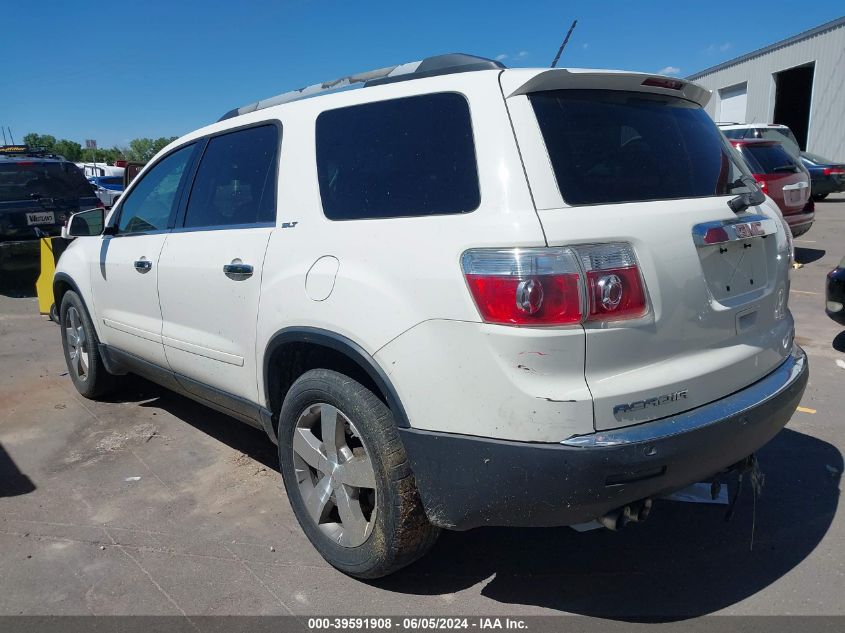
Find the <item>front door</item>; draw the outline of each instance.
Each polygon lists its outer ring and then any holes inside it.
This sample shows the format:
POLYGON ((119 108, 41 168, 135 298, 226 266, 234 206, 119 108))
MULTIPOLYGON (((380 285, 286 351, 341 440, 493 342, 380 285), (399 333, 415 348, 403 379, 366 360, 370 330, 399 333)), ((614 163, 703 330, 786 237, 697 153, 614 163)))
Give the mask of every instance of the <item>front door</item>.
POLYGON ((203 397, 217 401, 215 389, 253 403, 257 402, 256 331, 262 270, 266 248, 275 224, 276 198, 276 166, 280 135, 277 125, 266 124, 210 137, 199 164, 184 215, 167 239, 159 261, 159 294, 163 320, 163 344, 171 369, 183 378, 183 387, 203 397))
POLYGON ((162 321, 158 293, 158 264, 160 255, 179 203, 180 194, 189 171, 194 145, 189 145, 169 154, 152 167, 126 195, 117 209, 117 218, 113 222, 114 234, 102 236, 99 257, 93 260, 91 273, 95 310, 103 326, 101 330, 103 342, 115 348, 135 355, 163 367, 167 365, 161 338, 162 321))

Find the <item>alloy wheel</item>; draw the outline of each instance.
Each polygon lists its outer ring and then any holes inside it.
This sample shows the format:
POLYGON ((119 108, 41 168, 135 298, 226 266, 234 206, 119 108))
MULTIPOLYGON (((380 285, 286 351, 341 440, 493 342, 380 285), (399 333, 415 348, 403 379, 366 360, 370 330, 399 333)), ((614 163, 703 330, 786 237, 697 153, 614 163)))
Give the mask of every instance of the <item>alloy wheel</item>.
POLYGON ((89 360, 88 343, 81 316, 76 307, 72 306, 68 308, 65 329, 66 339, 71 368, 80 380, 87 380, 89 368, 89 360))
POLYGON ((371 533, 376 517, 376 479, 373 464, 356 428, 346 415, 333 406, 325 403, 319 403, 311 406, 300 414, 293 435, 293 457, 299 491, 310 518, 328 537, 341 546, 356 547, 364 543, 371 533))

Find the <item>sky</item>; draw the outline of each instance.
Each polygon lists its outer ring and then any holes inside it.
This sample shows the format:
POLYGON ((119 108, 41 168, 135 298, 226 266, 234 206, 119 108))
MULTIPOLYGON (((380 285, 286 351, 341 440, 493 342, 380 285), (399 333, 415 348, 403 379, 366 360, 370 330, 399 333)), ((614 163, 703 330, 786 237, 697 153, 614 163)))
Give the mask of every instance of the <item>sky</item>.
POLYGON ((8 0, 0 3, 3 24, 0 48, 0 126, 10 126, 17 142, 29 131, 77 141, 96 139, 99 147, 123 146, 136 137, 178 136, 214 121, 231 108, 317 82, 447 52, 464 52, 502 60, 508 66, 548 68, 573 18, 579 22, 558 66, 625 69, 685 76, 845 15, 843 0, 819 0, 797 4, 780 0, 746 0, 740 3, 653 1, 515 2, 511 0, 394 2, 213 0, 87 2, 8 0))

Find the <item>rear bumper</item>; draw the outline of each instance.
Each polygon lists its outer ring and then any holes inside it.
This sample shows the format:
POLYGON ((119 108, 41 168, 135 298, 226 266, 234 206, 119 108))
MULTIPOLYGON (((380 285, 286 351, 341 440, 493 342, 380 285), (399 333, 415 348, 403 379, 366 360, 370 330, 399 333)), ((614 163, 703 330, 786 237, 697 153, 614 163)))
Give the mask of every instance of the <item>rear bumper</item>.
POLYGON ((10 272, 21 270, 30 270, 37 269, 40 265, 40 244, 38 239, 27 240, 0 242, 0 270, 10 272))
POLYGON ((814 221, 814 212, 803 212, 787 215, 785 213, 784 217, 792 233, 793 237, 796 237, 805 233, 810 229, 814 221))
POLYGON ((801 399, 810 373, 805 353, 796 345, 791 355, 771 374, 741 391, 720 400, 676 416, 621 429, 574 437, 560 443, 525 443, 408 429, 400 430, 429 520, 443 527, 462 530, 485 525, 508 526, 560 526, 588 521, 637 500, 660 496, 709 477, 744 459, 769 441, 787 423, 801 399))

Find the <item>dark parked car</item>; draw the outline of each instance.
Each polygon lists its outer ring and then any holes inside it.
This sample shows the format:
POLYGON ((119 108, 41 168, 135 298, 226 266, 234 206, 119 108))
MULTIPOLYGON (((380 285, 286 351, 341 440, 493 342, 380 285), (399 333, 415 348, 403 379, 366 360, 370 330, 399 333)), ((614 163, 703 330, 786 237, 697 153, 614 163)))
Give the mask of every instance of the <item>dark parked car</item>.
POLYGON ((814 204, 810 196, 810 184, 807 172, 784 148, 780 142, 760 139, 730 139, 731 143, 742 155, 761 188, 779 207, 794 237, 804 234, 810 229, 814 220, 814 204))
POLYGON ((96 197, 93 188, 76 165, 60 157, 33 150, 25 146, 1 146, 0 151, 0 272, 37 268, 39 261, 39 244, 38 239, 40 235, 60 236, 62 226, 73 212, 102 206, 102 202, 96 197))
POLYGON ((832 193, 845 191, 845 164, 829 160, 812 153, 802 152, 801 159, 811 176, 811 187, 813 200, 822 200, 832 193))
POLYGON ((829 272, 827 276, 826 293, 826 312, 833 320, 841 324, 845 325, 845 257, 840 262, 838 267, 829 272))

